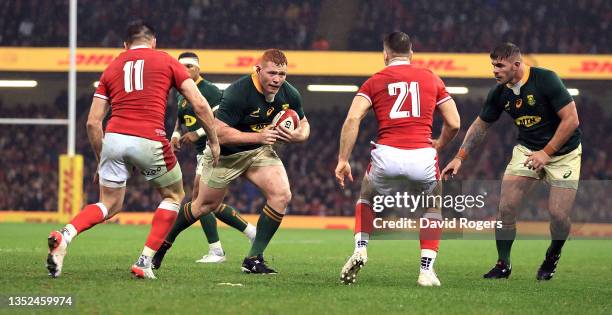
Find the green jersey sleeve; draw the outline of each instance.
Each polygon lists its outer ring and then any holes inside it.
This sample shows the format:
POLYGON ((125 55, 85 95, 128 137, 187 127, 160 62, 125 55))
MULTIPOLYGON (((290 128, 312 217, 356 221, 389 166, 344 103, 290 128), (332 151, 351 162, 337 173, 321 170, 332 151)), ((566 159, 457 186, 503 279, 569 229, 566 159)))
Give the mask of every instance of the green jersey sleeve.
POLYGON ((184 106, 183 106, 187 101, 184 97, 183 95, 178 92, 177 93, 177 117, 179 124, 180 125, 181 125, 185 124, 184 117, 184 109, 183 111, 184 106))
POLYGON ((201 92, 208 102, 211 108, 212 108, 220 104, 222 97, 222 93, 220 89, 213 84, 211 83, 209 84, 205 84, 207 85, 203 88, 201 92))
POLYGON ((573 101, 573 99, 566 88, 561 80, 555 72, 551 71, 546 71, 542 78, 541 84, 539 84, 544 94, 548 99, 555 110, 558 111, 568 104, 573 101))
POLYGON ((302 103, 302 98, 298 90, 290 84, 287 81, 287 85, 288 89, 287 88, 288 97, 290 100, 290 108, 296 111, 300 120, 303 119, 304 115, 305 115, 303 110, 302 103))
POLYGON ((244 106, 244 93, 241 88, 239 84, 232 84, 226 89, 222 95, 218 110, 216 112, 216 118, 217 118, 232 127, 237 125, 241 119, 244 106))
POLYGON ((503 108, 499 104, 499 95, 503 89, 498 85, 490 90, 488 94, 487 98, 480 112, 479 117, 484 121, 488 123, 492 123, 498 120, 501 115, 503 108))

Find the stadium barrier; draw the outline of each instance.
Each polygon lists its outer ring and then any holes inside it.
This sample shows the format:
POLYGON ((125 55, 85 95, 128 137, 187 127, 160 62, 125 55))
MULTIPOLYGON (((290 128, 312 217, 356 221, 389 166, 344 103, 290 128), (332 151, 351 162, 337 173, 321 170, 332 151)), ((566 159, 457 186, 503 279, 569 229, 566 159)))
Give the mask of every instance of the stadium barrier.
MULTIPOLYGON (((354 219, 351 217, 329 217, 294 215, 288 215, 283 219, 282 228, 299 229, 327 229, 350 230, 354 227, 354 219)), ((0 223, 7 222, 38 223, 55 223, 60 224, 61 220, 61 214, 57 212, 29 211, 0 211, 0 223)), ((600 223, 581 223, 573 225, 571 235, 575 237, 602 238, 612 238, 612 224, 600 223)), ((152 222, 153 212, 122 212, 106 222, 106 224, 148 225, 152 222)), ((549 222, 537 222, 519 221, 517 224, 517 233, 525 235, 542 236, 547 237, 549 234, 549 222)), ((259 215, 251 214, 243 214, 242 217, 249 222, 257 222, 259 215)), ((469 231, 470 233, 492 234, 494 230, 485 228, 481 231, 469 231)), ((227 227, 224 223, 218 221, 220 227, 227 227)), ((445 232, 458 232, 455 230, 445 230, 445 232)))
MULTIPOLYGON (((289 68, 292 75, 319 76, 368 76, 378 71, 384 66, 381 52, 295 51, 286 51, 289 62, 289 68)), ((612 55, 524 54, 527 64, 544 67, 556 71, 559 76, 566 79, 612 80, 612 55)), ((488 78, 492 77, 489 55, 474 53, 419 53, 413 57, 413 63, 430 69, 442 77, 467 78, 488 78)), ((68 48, 32 48, 0 47, 0 71, 66 72, 68 68, 68 48)), ((211 74, 242 74, 251 72, 262 52, 258 50, 193 50, 202 57, 201 72, 211 74)), ((76 58, 78 72, 102 72, 109 63, 124 50, 107 48, 78 48, 76 58)), ((176 57, 185 50, 167 49, 168 54, 176 57)))

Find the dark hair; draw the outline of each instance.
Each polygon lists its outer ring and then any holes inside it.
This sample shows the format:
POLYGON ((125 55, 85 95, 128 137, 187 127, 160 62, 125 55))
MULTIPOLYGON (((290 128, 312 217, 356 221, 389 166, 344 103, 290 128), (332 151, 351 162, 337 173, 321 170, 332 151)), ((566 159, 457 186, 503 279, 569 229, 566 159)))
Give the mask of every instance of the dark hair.
POLYGON ((506 42, 496 46, 490 53, 490 58, 494 60, 501 59, 506 59, 506 60, 512 57, 520 56, 521 53, 519 47, 514 44, 510 42, 506 42))
POLYGON ((144 40, 151 41, 155 36, 155 31, 153 27, 149 24, 141 20, 136 20, 129 23, 127 27, 126 38, 125 36, 125 41, 128 45, 136 41, 144 40))
POLYGON ((408 54, 412 47, 410 36, 403 32, 399 31, 395 31, 385 36, 383 40, 383 44, 386 49, 393 53, 400 54, 408 54))
POLYGON ((179 55, 178 59, 187 58, 194 58, 199 61, 199 58, 195 53, 191 52, 184 52, 179 55))
POLYGON ((277 65, 287 65, 288 63, 287 59, 285 55, 281 50, 277 49, 269 49, 265 51, 264 52, 261 58, 262 65, 265 62, 270 61, 276 64, 277 65))

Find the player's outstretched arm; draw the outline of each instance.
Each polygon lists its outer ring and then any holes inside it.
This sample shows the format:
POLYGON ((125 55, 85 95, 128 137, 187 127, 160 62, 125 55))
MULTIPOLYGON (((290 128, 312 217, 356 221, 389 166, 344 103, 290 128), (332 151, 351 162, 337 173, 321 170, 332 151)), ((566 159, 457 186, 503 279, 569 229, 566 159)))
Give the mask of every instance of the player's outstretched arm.
POLYGON ((485 138, 489 128, 491 124, 484 121, 479 117, 477 117, 474 122, 470 125, 463 142, 457 154, 449 164, 444 168, 442 172, 442 176, 446 178, 449 174, 453 176, 457 174, 461 166, 463 160, 465 160, 473 151, 477 146, 483 142, 485 138))
POLYGON ((440 136, 438 139, 434 140, 434 148, 438 151, 440 150, 453 140, 458 132, 460 127, 460 117, 455 103, 453 99, 449 99, 449 100, 437 106, 443 119, 443 124, 440 136))
POLYGON ((336 181, 344 188, 344 178, 348 177, 350 181, 353 181, 349 160, 351 154, 355 144, 358 135, 360 123, 363 119, 372 105, 365 97, 358 95, 354 97, 354 98, 342 128, 340 140, 340 144, 338 158, 338 163, 335 172, 336 181))
POLYGON ((185 79, 181 85, 180 90, 181 94, 192 104, 195 113, 202 122, 202 126, 206 132, 213 157, 213 165, 217 164, 220 152, 219 142, 215 126, 215 119, 211 108, 205 97, 201 93, 192 79, 185 79))
POLYGON ((100 155, 102 148, 102 141, 104 133, 102 124, 103 120, 107 113, 110 108, 110 103, 106 100, 98 97, 94 97, 91 105, 86 126, 87 126, 87 132, 88 138, 95 156, 98 163, 100 159, 100 155))

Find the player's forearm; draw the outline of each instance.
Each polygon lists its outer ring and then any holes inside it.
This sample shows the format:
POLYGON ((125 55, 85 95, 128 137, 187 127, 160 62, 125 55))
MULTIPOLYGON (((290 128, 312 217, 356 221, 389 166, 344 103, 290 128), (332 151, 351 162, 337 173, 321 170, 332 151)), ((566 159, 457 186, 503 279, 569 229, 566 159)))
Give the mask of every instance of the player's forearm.
POLYGON ((485 122, 478 117, 471 125, 468 130, 465 137, 460 149, 459 155, 464 155, 463 158, 464 158, 471 154, 475 148, 483 142, 487 134, 490 124, 485 122))
POLYGON ((258 133, 252 132, 242 132, 232 127, 226 125, 224 126, 219 126, 218 132, 219 143, 223 145, 232 146, 258 144, 260 143, 260 138, 258 133))
POLYGON ((88 121, 87 124, 87 132, 88 138, 96 159, 99 163, 102 146, 103 133, 102 122, 100 121, 96 122, 92 122, 88 121))
POLYGON ((569 116, 569 117, 562 119, 553 136, 546 146, 544 150, 550 156, 563 147, 563 145, 567 142, 579 125, 579 121, 577 116, 569 116))
POLYGON ((353 118, 348 117, 344 124, 341 132, 339 153, 338 157, 339 161, 348 161, 355 144, 358 135, 359 127, 360 120, 353 118))
POLYGON ((300 122, 300 126, 297 130, 299 135, 299 137, 296 142, 304 142, 307 140, 308 140, 310 133, 310 127, 309 122, 305 119, 304 119, 300 122))
POLYGON ((440 149, 444 147, 454 139, 457 134, 459 130, 459 126, 453 126, 445 124, 443 124, 440 137, 439 137, 437 145, 439 150, 440 149))
POLYGON ((194 106, 194 110, 198 118, 201 122, 202 127, 208 136, 208 141, 212 143, 218 142, 218 136, 215 125, 215 120, 211 109, 204 97, 201 97, 200 102, 197 106, 194 106))

